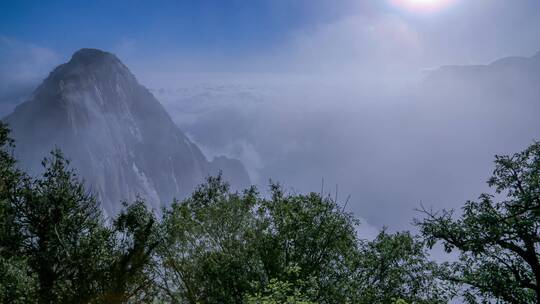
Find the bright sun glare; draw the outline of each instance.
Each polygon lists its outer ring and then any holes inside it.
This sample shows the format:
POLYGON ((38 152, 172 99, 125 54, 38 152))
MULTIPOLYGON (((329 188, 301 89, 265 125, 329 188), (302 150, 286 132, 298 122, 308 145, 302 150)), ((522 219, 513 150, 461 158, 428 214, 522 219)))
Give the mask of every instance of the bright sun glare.
POLYGON ((439 11, 448 7, 452 4, 456 2, 456 0, 391 0, 391 3, 395 6, 399 8, 414 12, 424 13, 435 12, 439 11))

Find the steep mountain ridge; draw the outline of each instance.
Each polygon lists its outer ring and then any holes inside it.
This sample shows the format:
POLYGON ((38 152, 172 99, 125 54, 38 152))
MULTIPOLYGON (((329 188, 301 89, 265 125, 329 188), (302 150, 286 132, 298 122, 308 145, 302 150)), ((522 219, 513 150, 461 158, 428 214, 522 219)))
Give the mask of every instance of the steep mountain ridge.
POLYGON ((134 200, 138 194, 156 209, 172 201, 174 197, 181 198, 187 194, 209 174, 214 174, 223 169, 224 178, 229 179, 234 189, 249 185, 249 178, 244 168, 238 161, 222 158, 210 163, 195 144, 189 140, 175 124, 162 106, 147 89, 138 83, 135 77, 123 63, 113 54, 95 49, 81 49, 74 54, 70 61, 57 67, 34 92, 28 101, 18 106, 12 114, 5 118, 13 130, 13 135, 17 142, 16 152, 24 167, 35 173, 39 172, 40 161, 47 152, 54 148, 61 148, 100 199, 106 212, 110 214, 117 213, 121 200, 134 200))

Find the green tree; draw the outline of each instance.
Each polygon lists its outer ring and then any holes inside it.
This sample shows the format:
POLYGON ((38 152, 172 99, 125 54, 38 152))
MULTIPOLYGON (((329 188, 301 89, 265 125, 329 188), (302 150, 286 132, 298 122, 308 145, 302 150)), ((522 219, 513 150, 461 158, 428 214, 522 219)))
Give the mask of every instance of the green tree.
POLYGON ((175 202, 170 210, 166 210, 159 234, 163 237, 156 258, 160 265, 157 269, 160 273, 159 285, 167 302, 180 303, 390 303, 396 299, 402 299, 412 303, 443 303, 452 297, 451 289, 445 290, 447 286, 436 280, 434 264, 427 261, 427 255, 423 243, 407 233, 388 234, 384 231, 372 242, 362 241, 357 237, 356 228, 358 221, 333 200, 315 193, 305 195, 285 194, 280 186, 272 185, 270 198, 261 198, 255 189, 250 189, 241 194, 231 192, 219 176, 209 178, 206 184, 201 185, 192 196, 181 202, 175 202))
POLYGON ((212 177, 186 200, 174 203, 171 210, 165 212, 162 235, 166 236, 158 259, 162 262, 163 278, 163 288, 171 301, 195 303, 243 303, 247 294, 262 294, 273 284, 283 287, 301 280, 315 282, 314 292, 307 293, 302 286, 296 286, 298 292, 310 295, 312 301, 320 303, 350 302, 354 291, 354 273, 358 241, 355 228, 356 220, 333 201, 314 193, 307 195, 285 195, 277 185, 272 186, 272 199, 261 199, 253 187, 241 194, 230 192, 227 184, 219 177, 212 177), (291 267, 298 269, 298 273, 290 274, 291 267))
POLYGON ((110 267, 106 270, 108 274, 102 284, 107 286, 101 301, 107 303, 150 302, 155 295, 153 253, 159 242, 156 234, 157 228, 156 220, 153 214, 148 210, 144 201, 140 199, 131 204, 123 203, 124 208, 114 221, 112 228, 112 239, 110 267))
MULTIPOLYGON (((312 277, 311 280, 305 281, 298 277, 294 282, 284 281, 280 281, 274 278, 264 287, 256 286, 256 290, 259 290, 254 294, 248 294, 245 299, 245 304, 316 304, 310 300, 316 293, 315 290, 315 285, 312 277), (307 293, 311 293, 313 295, 308 295, 307 293)), ((300 269, 299 267, 291 267, 289 271, 290 276, 298 276, 300 269)))
POLYGON ((294 282, 298 276, 304 280, 314 279, 316 284, 316 293, 311 300, 320 303, 343 303, 354 302, 358 287, 355 281, 355 275, 358 264, 358 247, 360 243, 356 233, 357 220, 329 197, 324 197, 318 193, 312 193, 305 195, 293 195, 285 194, 279 185, 271 185, 271 199, 262 199, 257 209, 257 241, 255 245, 258 251, 265 274, 269 278, 274 278, 282 282, 294 282), (298 267, 299 273, 291 277, 290 267, 298 267))
POLYGON ((391 303, 395 301, 399 303, 448 303, 455 294, 454 285, 438 280, 439 272, 437 265, 433 262, 428 261, 427 251, 423 243, 417 237, 413 237, 409 232, 399 232, 391 235, 384 230, 375 239, 363 246, 360 258, 362 262, 360 268, 361 294, 359 303, 391 303))
POLYGON ((230 192, 227 184, 219 176, 210 178, 194 192, 192 196, 183 201, 173 203, 171 209, 164 211, 164 218, 161 229, 163 241, 158 250, 159 254, 157 259, 160 263, 161 276, 160 285, 169 302, 178 303, 241 303, 246 292, 252 291, 251 282, 261 280, 260 264, 255 253, 251 247, 254 241, 254 223, 253 210, 257 199, 255 190, 251 189, 241 194, 230 192))
POLYGON ((68 166, 67 162, 59 151, 53 151, 50 157, 43 160, 44 172, 42 178, 27 182, 21 200, 16 205, 16 220, 20 225, 20 230, 23 236, 22 252, 28 259, 28 264, 37 277, 37 303, 84 303, 95 297, 99 290, 100 271, 103 267, 104 260, 99 258, 108 254, 107 240, 110 234, 108 230, 103 227, 100 210, 93 196, 86 192, 82 183, 68 166))
POLYGON ((44 173, 37 179, 30 178, 16 167, 16 160, 12 157, 14 145, 6 125, 0 124, 0 303, 125 303, 129 301, 146 301, 153 295, 152 254, 158 242, 155 235, 156 219, 146 208, 144 202, 138 201, 130 205, 125 204, 123 211, 112 221, 112 225, 106 225, 94 196, 86 191, 83 184, 59 151, 54 151, 43 161, 44 173))
POLYGON ((27 261, 21 251, 23 237, 20 230, 21 226, 17 218, 17 207, 20 203, 20 196, 22 192, 22 186, 27 178, 21 171, 16 168, 16 161, 13 157, 14 142, 9 136, 9 128, 2 122, 0 122, 0 303, 28 303, 34 298, 35 292, 35 278, 28 269, 27 261))
POLYGON ((462 213, 458 218, 453 211, 434 212, 429 210, 424 210, 426 217, 417 223, 430 246, 441 240, 447 252, 454 250, 460 251, 459 261, 448 265, 448 270, 445 279, 464 284, 469 287, 464 297, 473 304, 478 297, 486 299, 495 298, 508 303, 540 303, 540 263, 539 259, 540 237, 539 233, 540 223, 540 143, 535 143, 524 151, 510 156, 496 156, 493 176, 489 179, 488 184, 496 190, 494 195, 482 194, 478 201, 468 201, 463 208, 462 213))
POLYGON ((24 175, 21 171, 16 168, 16 161, 13 157, 14 142, 9 136, 9 130, 5 124, 0 121, 0 214, 0 255, 8 258, 18 254, 22 240, 19 223, 16 220, 16 210, 15 206, 19 203, 18 198, 21 194, 24 175))
POLYGON ((13 257, 6 259, 0 256, 0 303, 11 303, 15 304, 20 303, 33 303, 35 296, 36 278, 32 274, 24 258, 19 258, 13 257))

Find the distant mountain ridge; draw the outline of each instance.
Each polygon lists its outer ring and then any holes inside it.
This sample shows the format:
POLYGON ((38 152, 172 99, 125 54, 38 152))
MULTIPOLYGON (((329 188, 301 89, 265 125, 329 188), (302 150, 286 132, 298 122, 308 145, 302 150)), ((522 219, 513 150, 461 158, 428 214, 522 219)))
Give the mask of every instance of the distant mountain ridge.
POLYGON ((540 51, 532 57, 522 57, 514 56, 501 58, 487 65, 450 65, 442 66, 428 73, 425 79, 426 83, 447 81, 452 80, 481 81, 490 76, 492 80, 511 80, 511 78, 519 76, 518 80, 522 80, 526 77, 536 80, 540 79, 540 51))
POLYGON ((16 153, 23 166, 32 172, 39 172, 40 161, 48 152, 56 147, 62 149, 73 165, 92 188, 102 202, 107 214, 117 213, 121 200, 133 200, 138 195, 146 199, 151 206, 157 208, 189 193, 209 174, 216 174, 222 169, 225 179, 230 181, 233 188, 243 188, 250 184, 249 177, 244 167, 239 161, 221 157, 209 162, 200 150, 174 123, 163 107, 148 90, 138 83, 135 77, 123 63, 113 54, 95 49, 81 49, 74 54, 70 61, 55 68, 33 93, 29 100, 18 106, 5 120, 13 130, 12 135, 17 141, 16 153))

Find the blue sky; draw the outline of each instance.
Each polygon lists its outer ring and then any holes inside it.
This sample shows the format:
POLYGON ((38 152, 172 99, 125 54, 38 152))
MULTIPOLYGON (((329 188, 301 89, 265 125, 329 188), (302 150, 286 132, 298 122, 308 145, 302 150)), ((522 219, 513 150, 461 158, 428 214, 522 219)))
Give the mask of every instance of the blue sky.
POLYGON ((261 0, 107 1, 0 1, 0 65, 0 80, 6 80, 6 74, 21 73, 17 69, 23 66, 29 75, 34 65, 36 75, 67 59, 76 50, 83 47, 94 47, 114 52, 138 74, 148 74, 166 71, 254 73, 321 73, 338 74, 362 71, 379 74, 407 70, 419 70, 446 64, 488 63, 500 57, 512 55, 529 56, 540 50, 540 0, 455 0, 455 5, 440 12, 429 14, 415 14, 391 5, 392 0, 261 0))
POLYGON ((274 47, 282 42, 290 31, 328 21, 341 15, 347 2, 337 5, 329 1, 307 0, 266 0, 244 1, 240 0, 218 1, 201 0, 189 1, 99 1, 3 1, 0 5, 0 9, 3 13, 0 19, 0 32, 5 36, 51 48, 63 52, 68 52, 80 46, 91 46, 105 48, 111 48, 123 40, 131 40, 142 41, 143 48, 150 51, 157 48, 175 51, 187 49, 197 51, 245 52, 274 47))

